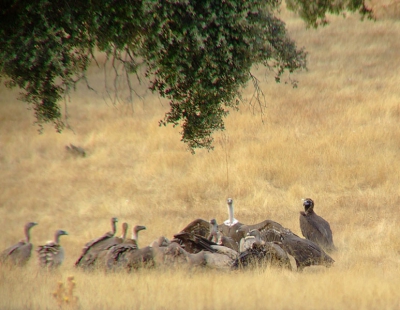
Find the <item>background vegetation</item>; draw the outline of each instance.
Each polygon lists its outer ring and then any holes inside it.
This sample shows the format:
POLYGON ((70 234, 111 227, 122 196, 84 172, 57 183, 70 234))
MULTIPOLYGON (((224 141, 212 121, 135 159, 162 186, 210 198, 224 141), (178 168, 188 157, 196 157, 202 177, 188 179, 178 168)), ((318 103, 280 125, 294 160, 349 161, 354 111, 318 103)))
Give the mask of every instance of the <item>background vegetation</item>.
MULTIPOLYGON (((399 177, 400 165, 400 75, 400 23, 381 7, 381 20, 360 22, 357 16, 331 18, 331 26, 315 30, 306 30, 303 21, 284 11, 290 34, 309 51, 309 71, 298 73, 299 88, 274 83, 274 78, 261 68, 252 71, 260 80, 268 104, 263 117, 250 105, 239 112, 232 112, 226 123, 226 130, 217 136, 214 152, 198 151, 194 157, 179 140, 178 129, 157 127, 159 118, 168 108, 164 101, 146 91, 145 85, 138 85, 143 101, 133 107, 128 105, 110 106, 100 93, 90 92, 83 87, 71 96, 68 121, 73 130, 58 134, 49 128, 42 136, 37 134, 32 113, 16 100, 17 93, 2 88, 0 99, 0 225, 2 229, 0 248, 6 247, 22 238, 22 226, 27 221, 38 221, 40 225, 32 229, 32 241, 36 246, 52 238, 54 231, 61 227, 71 234, 61 239, 66 251, 66 260, 60 270, 51 274, 38 269, 35 252, 27 268, 13 270, 0 265, 0 309, 31 309, 56 308, 57 302, 51 295, 59 282, 74 274, 79 305, 84 309, 221 309, 225 308, 334 309, 399 309, 400 261, 399 223, 400 187, 399 177), (236 217, 245 223, 255 223, 267 218, 275 220, 299 234, 298 215, 303 197, 314 198, 316 212, 330 221, 338 251, 332 256, 336 261, 334 268, 310 268, 301 273, 272 270, 232 273, 210 271, 157 270, 126 274, 105 275, 101 272, 87 274, 72 268, 83 244, 109 230, 109 217, 116 216, 132 225, 141 224, 148 227, 141 235, 140 243, 143 247, 162 234, 170 237, 192 219, 215 217, 220 223, 227 218, 226 197, 234 198, 236 217), (87 149, 87 158, 73 158, 64 149, 70 142, 87 149)), ((91 66, 88 79, 100 90, 104 87, 103 70, 91 66)), ((242 95, 250 101, 253 90, 249 87, 242 95)))

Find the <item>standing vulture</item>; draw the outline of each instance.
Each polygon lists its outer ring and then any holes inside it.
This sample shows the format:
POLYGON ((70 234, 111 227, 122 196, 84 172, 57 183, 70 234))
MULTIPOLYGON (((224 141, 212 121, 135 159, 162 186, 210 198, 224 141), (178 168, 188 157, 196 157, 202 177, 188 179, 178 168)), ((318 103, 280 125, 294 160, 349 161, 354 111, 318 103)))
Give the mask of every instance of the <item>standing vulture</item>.
POLYGON ((106 262, 108 269, 112 269, 116 267, 123 267, 127 268, 129 264, 128 258, 130 253, 139 249, 138 239, 138 235, 139 231, 147 229, 145 226, 135 225, 132 230, 132 238, 127 240, 119 244, 113 246, 108 249, 106 256, 106 262))
POLYGON ((305 238, 312 241, 316 243, 328 251, 332 251, 336 249, 333 242, 332 233, 329 223, 324 219, 318 215, 314 211, 314 203, 312 199, 308 198, 303 199, 303 204, 305 211, 301 211, 299 219, 300 223, 301 232, 305 238))
POLYGON ((116 229, 116 224, 119 220, 114 216, 111 220, 111 224, 112 230, 106 233, 102 236, 87 243, 84 245, 81 255, 75 263, 75 267, 80 267, 84 269, 89 269, 94 268, 97 263, 104 263, 104 261, 100 261, 99 257, 103 258, 106 253, 105 250, 107 250, 112 246, 123 242, 123 238, 115 237, 116 229))
POLYGON ((38 224, 35 222, 27 222, 24 227, 25 238, 16 244, 4 250, 0 255, 0 261, 4 263, 5 262, 9 262, 15 265, 24 266, 31 257, 32 246, 33 247, 31 242, 30 244, 30 229, 38 224))
POLYGON ((238 230, 243 224, 238 221, 238 220, 234 218, 234 212, 233 199, 228 197, 227 202, 228 212, 229 218, 222 223, 218 227, 219 230, 224 236, 232 238, 235 242, 239 243, 241 239, 245 237, 244 233, 238 230))
POLYGON ((61 230, 57 230, 55 233, 54 240, 47 242, 44 246, 39 246, 37 250, 39 261, 39 265, 42 267, 54 268, 59 267, 62 263, 64 259, 64 250, 59 241, 61 235, 68 235, 67 231, 61 230))

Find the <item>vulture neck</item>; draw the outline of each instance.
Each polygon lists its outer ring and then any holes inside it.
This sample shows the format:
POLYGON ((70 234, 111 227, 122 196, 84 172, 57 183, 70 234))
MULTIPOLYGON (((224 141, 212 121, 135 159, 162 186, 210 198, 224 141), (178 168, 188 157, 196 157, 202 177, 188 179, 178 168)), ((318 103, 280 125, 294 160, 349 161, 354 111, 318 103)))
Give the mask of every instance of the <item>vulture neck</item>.
POLYGON ((224 222, 225 225, 232 226, 239 222, 234 217, 234 212, 233 203, 229 203, 227 204, 228 208, 229 219, 224 222))
POLYGON ((306 210, 305 211, 306 215, 309 215, 314 213, 313 207, 311 207, 306 210))
POLYGON ((60 235, 59 232, 56 232, 54 238, 54 242, 55 244, 59 244, 60 235))
POLYGON ((123 226, 123 230, 120 238, 124 240, 125 238, 126 240, 127 231, 127 227, 125 226, 123 226))
POLYGON ((25 239, 26 243, 29 243, 30 241, 30 228, 32 227, 26 226, 24 230, 25 230, 25 239))
POLYGON ((262 244, 262 240, 261 239, 260 234, 258 231, 254 234, 255 240, 255 242, 258 244, 262 244))
POLYGON ((115 235, 116 231, 116 222, 114 221, 112 221, 112 235, 115 235))
POLYGON ((218 230, 216 233, 216 243, 219 245, 224 245, 223 240, 222 236, 223 238, 223 236, 218 230))
POLYGON ((218 243, 219 237, 218 225, 215 220, 212 225, 211 223, 210 233, 210 237, 209 240, 213 242, 218 243))
POLYGON ((132 232, 132 240, 135 240, 137 243, 138 239, 138 231, 135 229, 133 229, 132 232))

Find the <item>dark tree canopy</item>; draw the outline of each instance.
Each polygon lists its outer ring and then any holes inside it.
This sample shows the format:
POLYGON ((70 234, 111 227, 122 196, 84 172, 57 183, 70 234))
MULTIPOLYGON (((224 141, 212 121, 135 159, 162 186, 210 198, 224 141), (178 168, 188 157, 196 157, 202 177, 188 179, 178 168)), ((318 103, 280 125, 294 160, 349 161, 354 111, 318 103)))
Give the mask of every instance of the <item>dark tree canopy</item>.
MULTIPOLYGON (((250 71, 253 65, 263 65, 273 70, 277 83, 283 73, 306 68, 306 54, 304 50, 297 48, 295 42, 288 35, 284 23, 276 16, 281 4, 280 0, 247 1, 187 0, 85 0, 60 1, 42 0, 3 0, 0 10, 0 75, 9 87, 17 86, 23 90, 23 100, 32 105, 38 125, 51 121, 59 132, 65 127, 59 102, 79 80, 85 79, 85 73, 93 58, 95 51, 101 51, 123 63, 127 72, 136 73, 138 66, 136 60, 141 59, 144 63, 151 89, 170 101, 170 110, 159 123, 163 125, 182 126, 182 140, 193 150, 200 147, 212 148, 212 132, 225 129, 223 120, 230 108, 237 108, 240 98, 240 91, 253 77, 250 71)), ((325 14, 359 10, 363 15, 371 14, 362 0, 325 1, 287 0, 288 7, 297 12, 311 27, 326 23, 325 14)))

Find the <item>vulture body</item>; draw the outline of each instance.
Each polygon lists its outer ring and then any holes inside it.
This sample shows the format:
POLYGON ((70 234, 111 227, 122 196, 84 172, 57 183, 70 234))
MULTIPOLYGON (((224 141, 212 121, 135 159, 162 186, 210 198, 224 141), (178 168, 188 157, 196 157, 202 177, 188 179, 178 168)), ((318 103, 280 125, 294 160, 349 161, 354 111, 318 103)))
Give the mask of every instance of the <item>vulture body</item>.
POLYGON ((270 220, 267 219, 259 223, 251 225, 242 225, 239 229, 244 235, 245 237, 250 231, 254 230, 258 230, 259 231, 261 236, 267 231, 273 229, 279 232, 286 233, 292 232, 290 230, 284 227, 280 224, 274 221, 270 220))
POLYGON ((107 251, 106 258, 106 264, 109 269, 120 268, 129 268, 129 258, 131 253, 139 249, 138 239, 138 235, 139 231, 147 229, 145 226, 136 225, 132 230, 132 238, 125 241, 119 244, 113 246, 107 251))
POLYGON ((21 266, 25 265, 30 259, 33 246, 30 242, 30 229, 38 224, 35 222, 29 222, 25 224, 24 229, 25 238, 16 244, 4 250, 0 255, 0 261, 3 263, 10 263, 14 265, 21 266))
POLYGON ((211 252, 204 250, 194 253, 188 252, 177 243, 173 242, 166 247, 153 247, 153 253, 154 263, 159 266, 171 268, 172 267, 198 267, 203 268, 205 267, 215 269, 229 269, 234 259, 237 255, 237 253, 230 249, 222 246, 212 245, 213 251, 215 252, 211 252))
POLYGON ((239 247, 238 243, 231 238, 223 235, 222 232, 219 231, 217 222, 215 219, 211 219, 210 222, 210 234, 208 238, 209 240, 218 244, 219 245, 227 247, 237 252, 238 252, 239 248, 239 247))
POLYGON ((163 265, 179 267, 185 266, 188 267, 205 267, 213 269, 228 269, 232 266, 233 258, 229 255, 234 255, 229 252, 224 252, 227 250, 233 251, 229 249, 223 249, 224 247, 214 245, 215 249, 213 253, 205 250, 202 250, 196 253, 189 253, 177 243, 171 243, 163 253, 162 258, 162 263, 163 265))
MULTIPOLYGON (((153 257, 155 262, 157 266, 172 267, 176 267, 184 265, 188 265, 187 255, 185 250, 176 242, 171 242, 170 244, 164 247, 159 247, 158 244, 153 247, 153 257)), ((198 252, 199 253, 202 251, 198 252)))
POLYGON ((142 268, 149 268, 155 266, 155 262, 154 257, 155 257, 154 248, 147 245, 146 247, 130 251, 125 252, 122 260, 119 266, 128 271, 136 270, 142 268))
POLYGON ((305 211, 301 211, 299 219, 301 231, 303 235, 306 239, 310 240, 319 245, 323 248, 328 251, 333 251, 336 249, 333 242, 332 232, 329 223, 324 219, 318 215, 314 212, 314 203, 312 199, 308 198, 303 200, 303 204, 305 211))
MULTIPOLYGON (((239 252, 243 252, 251 247, 255 240, 255 236, 248 235, 251 231, 256 230, 260 232, 260 236, 264 236, 269 230, 274 230, 283 233, 291 233, 291 231, 280 224, 274 221, 268 219, 259 223, 250 225, 242 225, 238 230, 243 233, 244 237, 240 240, 239 247, 239 252)), ((279 237, 278 239, 274 241, 280 241, 279 237)))
POLYGON ((272 229, 263 233, 262 237, 264 241, 275 242, 282 242, 282 248, 290 255, 294 257, 298 270, 301 271, 306 267, 314 265, 322 265, 327 267, 331 267, 335 261, 320 247, 315 243, 307 239, 304 239, 291 232, 280 232, 272 229))
POLYGON ((152 247, 167 247, 172 242, 169 239, 164 236, 160 236, 159 238, 153 241, 150 245, 152 247))
POLYGON ((205 250, 211 252, 216 252, 212 249, 211 245, 218 245, 214 242, 209 240, 205 237, 193 233, 187 232, 181 232, 179 233, 174 235, 174 239, 170 241, 176 243, 177 243, 187 252, 195 254, 203 250, 205 250))
POLYGON ((229 270, 231 267, 234 261, 234 259, 230 256, 223 253, 215 252, 217 253, 212 253, 205 251, 204 252, 205 267, 213 269, 225 270, 229 270))
POLYGON ((193 221, 180 231, 181 233, 183 232, 195 234, 203 237, 208 238, 210 234, 210 224, 208 221, 199 218, 193 221))
POLYGON ((63 230, 57 230, 55 233, 54 240, 46 243, 46 244, 38 247, 37 250, 40 267, 52 268, 56 268, 60 266, 64 260, 64 248, 60 244, 60 236, 69 234, 63 230))
POLYGON ((248 235, 255 238, 252 241, 244 251, 240 253, 238 258, 233 262, 232 269, 244 268, 258 266, 269 266, 274 267, 285 268, 292 271, 290 260, 285 250, 283 250, 280 243, 276 242, 266 242, 261 239, 259 230, 253 230, 248 233, 248 235))
POLYGON ((85 269, 92 269, 98 264, 100 265, 104 263, 104 258, 106 254, 108 249, 115 245, 123 242, 123 238, 115 237, 116 229, 117 218, 113 217, 111 221, 112 230, 104 235, 85 244, 82 251, 81 255, 75 263, 75 266, 85 269))
POLYGON ((177 243, 187 252, 195 254, 203 250, 214 252, 210 245, 216 245, 216 242, 211 241, 214 237, 217 238, 217 232, 213 232, 209 222, 202 219, 196 219, 188 225, 178 233, 173 236, 174 238, 170 241, 173 243, 177 243))
POLYGON ((225 236, 221 235, 220 240, 219 238, 218 244, 229 248, 237 252, 239 252, 239 246, 238 242, 234 241, 232 238, 225 236))
POLYGON ((253 244, 256 240, 254 236, 246 236, 245 238, 241 239, 239 247, 239 253, 241 253, 251 248, 253 244))
POLYGON ((235 260, 239 255, 240 254, 236 251, 228 247, 221 245, 213 245, 210 247, 212 247, 214 251, 215 249, 215 253, 220 254, 226 255, 227 256, 233 260, 235 260))

